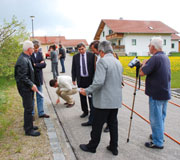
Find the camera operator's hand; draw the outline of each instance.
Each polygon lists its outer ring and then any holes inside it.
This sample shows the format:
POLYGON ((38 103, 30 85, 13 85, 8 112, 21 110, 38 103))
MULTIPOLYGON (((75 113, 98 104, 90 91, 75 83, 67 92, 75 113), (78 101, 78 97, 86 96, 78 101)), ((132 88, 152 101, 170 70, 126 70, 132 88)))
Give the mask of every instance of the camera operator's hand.
POLYGON ((143 59, 142 66, 143 67, 145 65, 148 60, 146 58, 144 61, 143 59))
POLYGON ((146 59, 142 61, 144 62, 141 63, 141 65, 139 73, 140 76, 145 76, 144 71, 143 73, 142 69, 147 62, 149 60, 146 59))
POLYGON ((81 88, 80 89, 80 94, 84 95, 85 97, 86 95, 85 89, 81 88))

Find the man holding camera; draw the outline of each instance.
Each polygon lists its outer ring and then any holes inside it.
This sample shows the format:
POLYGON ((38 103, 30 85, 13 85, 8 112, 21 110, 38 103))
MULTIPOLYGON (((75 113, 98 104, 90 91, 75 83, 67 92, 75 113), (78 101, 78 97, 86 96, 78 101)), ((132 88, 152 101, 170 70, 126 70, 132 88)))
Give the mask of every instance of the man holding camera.
POLYGON ((148 60, 143 61, 142 65, 140 69, 140 76, 142 76, 146 75, 146 83, 145 94, 149 96, 149 114, 151 127, 152 131, 152 135, 150 135, 150 139, 152 139, 152 142, 146 142, 145 145, 146 147, 151 148, 162 149, 164 148, 163 144, 164 140, 164 123, 166 115, 167 105, 169 99, 171 98, 170 87, 171 76, 170 63, 169 59, 163 51, 162 52, 163 40, 159 37, 153 37, 149 45, 149 50, 150 52, 153 56, 148 60))

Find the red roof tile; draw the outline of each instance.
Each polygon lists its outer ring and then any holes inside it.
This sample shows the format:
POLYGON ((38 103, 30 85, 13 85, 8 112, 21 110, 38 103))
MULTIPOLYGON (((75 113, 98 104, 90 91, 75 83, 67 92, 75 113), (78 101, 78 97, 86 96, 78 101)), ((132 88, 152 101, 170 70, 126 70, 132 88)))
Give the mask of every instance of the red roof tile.
MULTIPOLYGON (((42 37, 39 36, 35 37, 34 38, 34 39, 39 40, 41 44, 49 44, 47 45, 53 44, 57 44, 61 43, 64 47, 76 47, 77 45, 78 44, 82 42, 85 43, 86 46, 88 46, 88 44, 86 40, 84 39, 65 39, 65 37, 63 36, 46 36, 42 37)), ((29 38, 32 40, 32 37, 29 38)))
POLYGON ((172 34, 171 37, 172 40, 180 40, 180 36, 176 35, 177 34, 172 34))
POLYGON ((178 33, 178 32, 168 26, 160 21, 148 21, 126 20, 112 20, 105 19, 101 20, 114 32, 123 33, 178 33))
MULTIPOLYGON (((63 36, 46 36, 40 37, 42 36, 36 36, 38 37, 34 37, 34 39, 38 40, 42 43, 40 44, 54 44, 54 43, 58 44, 65 40, 65 37, 63 36)), ((32 40, 32 37, 31 38, 32 40)))
POLYGON ((86 40, 84 39, 68 39, 66 40, 61 43, 61 44, 66 47, 71 46, 76 47, 77 45, 78 44, 82 42, 87 46, 88 46, 88 44, 86 40))

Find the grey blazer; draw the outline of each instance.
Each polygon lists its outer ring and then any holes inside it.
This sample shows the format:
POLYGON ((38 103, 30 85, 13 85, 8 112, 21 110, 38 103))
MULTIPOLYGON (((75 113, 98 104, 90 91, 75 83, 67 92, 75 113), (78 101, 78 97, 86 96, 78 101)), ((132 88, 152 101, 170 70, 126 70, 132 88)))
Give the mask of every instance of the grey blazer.
POLYGON ((112 109, 119 108, 121 107, 122 99, 122 85, 121 87, 122 79, 122 71, 123 71, 121 63, 110 53, 106 54, 105 55, 105 56, 99 60, 96 67, 95 76, 92 85, 85 89, 87 95, 91 93, 93 94, 93 105, 95 108, 104 109, 112 109))

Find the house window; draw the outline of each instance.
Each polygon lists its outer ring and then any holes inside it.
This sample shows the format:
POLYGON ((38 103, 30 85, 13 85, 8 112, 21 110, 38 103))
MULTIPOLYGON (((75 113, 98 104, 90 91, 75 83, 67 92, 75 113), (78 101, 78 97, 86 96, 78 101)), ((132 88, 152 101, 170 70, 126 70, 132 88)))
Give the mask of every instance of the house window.
POLYGON ((171 45, 171 48, 175 48, 175 44, 173 42, 171 45))
POLYGON ((103 30, 103 38, 105 36, 105 32, 103 30))
POLYGON ((166 39, 164 39, 164 44, 162 45, 166 45, 166 39))
POLYGON ((121 43, 121 40, 118 40, 118 44, 120 47, 121 43))
POLYGON ((136 39, 132 39, 132 45, 136 45, 136 39))
POLYGON ((113 33, 112 30, 109 30, 109 35, 113 33))
POLYGON ((137 52, 129 52, 129 56, 137 56, 137 52))

